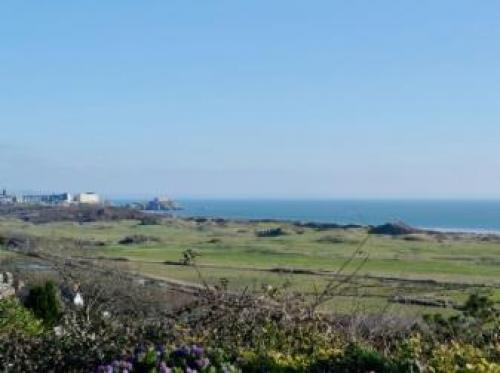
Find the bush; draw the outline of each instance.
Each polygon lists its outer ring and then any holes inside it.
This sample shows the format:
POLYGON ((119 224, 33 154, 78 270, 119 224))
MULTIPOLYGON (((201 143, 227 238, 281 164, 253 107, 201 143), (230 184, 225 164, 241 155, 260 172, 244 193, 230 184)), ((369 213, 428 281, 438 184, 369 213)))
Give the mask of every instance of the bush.
POLYGON ((371 348, 361 346, 357 344, 350 344, 346 349, 343 355, 336 359, 330 362, 318 363, 318 367, 314 370, 320 371, 322 367, 327 371, 356 373, 375 372, 379 373, 393 371, 394 369, 390 361, 379 353, 371 348))
POLYGON ((437 339, 441 342, 446 342, 450 340, 456 340, 465 343, 481 346, 487 345, 499 340, 500 332, 500 311, 497 310, 493 301, 488 296, 475 293, 470 295, 468 299, 461 308, 462 313, 448 317, 444 317, 440 314, 425 315, 424 319, 430 327, 433 333, 433 337, 437 339))
POLYGON ((488 361, 481 350, 470 345, 464 344, 460 344, 456 342, 452 342, 451 344, 445 344, 437 346, 434 351, 429 362, 429 371, 437 373, 458 372, 465 372, 469 373, 482 372, 486 372, 493 373, 500 372, 500 365, 494 362, 488 361))
POLYGON ((31 311, 27 309, 15 298, 9 298, 0 301, 0 334, 7 334, 14 332, 30 335, 39 335, 43 330, 42 322, 36 318, 31 311))
POLYGON ((28 336, 14 332, 8 335, 0 336, 0 367, 11 367, 6 372, 92 372, 101 361, 109 359, 119 354, 140 336, 140 329, 136 328, 131 330, 110 320, 108 322, 94 317, 90 320, 80 311, 76 312, 72 310, 62 317, 60 333, 56 334, 53 330, 47 329, 42 335, 28 336))
POLYGON ((160 225, 162 221, 161 217, 152 215, 145 215, 147 216, 143 216, 140 220, 140 225, 160 225))
MULTIPOLYGON (((52 315, 59 313, 55 286, 50 282, 32 289, 28 302, 36 314, 50 325, 57 321, 61 329, 57 334, 47 327, 42 335, 30 323, 41 329, 32 314, 11 300, 0 303, 1 315, 9 315, 1 325, 5 333, 0 335, 0 367, 9 367, 14 371, 52 371, 56 372, 95 371, 96 367, 105 372, 161 372, 184 372, 195 369, 200 372, 228 372, 237 371, 266 373, 279 372, 382 372, 392 373, 415 372, 500 372, 500 332, 497 305, 484 295, 472 295, 456 316, 446 318, 442 316, 428 317, 428 324, 414 323, 400 327, 392 323, 373 326, 379 319, 366 318, 359 327, 360 320, 317 312, 308 306, 307 299, 300 295, 289 294, 286 288, 263 287, 260 291, 237 293, 228 290, 226 281, 197 290, 195 301, 170 313, 149 312, 139 313, 135 304, 148 304, 147 286, 132 287, 133 282, 125 282, 124 277, 99 277, 94 270, 90 283, 96 287, 105 283, 105 293, 100 288, 82 287, 86 300, 85 308, 66 307, 60 320, 52 315), (128 306, 113 307, 113 302, 126 302, 128 306), (109 283, 120 284, 126 291, 112 287, 109 283), (17 334, 27 325, 30 332, 17 334), (197 344, 203 342, 204 350, 197 344)), ((195 264, 193 250, 185 250, 184 257, 186 264, 195 264)))
POLYGON ((156 237, 149 236, 138 234, 135 235, 127 236, 120 240, 118 243, 122 245, 129 245, 146 243, 153 242, 159 242, 160 240, 156 237))
POLYGON ((26 306, 31 309, 35 316, 42 320, 46 326, 54 326, 61 316, 61 309, 56 292, 56 287, 53 282, 49 281, 42 286, 38 286, 31 288, 26 301, 26 306))
POLYGON ((349 242, 349 240, 339 235, 326 235, 317 239, 317 242, 321 243, 334 244, 340 244, 344 243, 349 242))
POLYGON ((177 348, 165 348, 163 345, 151 346, 138 345, 135 349, 133 354, 127 357, 123 357, 112 362, 99 365, 97 368, 98 373, 135 371, 140 372, 158 372, 162 373, 177 372, 221 372, 230 373, 239 371, 231 361, 231 359, 221 349, 205 349, 198 345, 184 346, 177 348))
POLYGON ((263 230, 257 231, 256 234, 257 237, 276 237, 281 236, 286 234, 286 233, 283 229, 278 227, 279 228, 271 228, 263 230))

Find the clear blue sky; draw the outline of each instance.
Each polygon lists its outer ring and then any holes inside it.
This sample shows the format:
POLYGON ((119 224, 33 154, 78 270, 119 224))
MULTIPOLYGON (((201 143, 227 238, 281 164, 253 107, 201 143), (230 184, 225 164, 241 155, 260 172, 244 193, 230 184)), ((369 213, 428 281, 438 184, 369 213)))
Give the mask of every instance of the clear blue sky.
POLYGON ((93 190, 109 195, 169 194, 175 197, 221 197, 344 198, 349 197, 500 198, 500 1, 353 1, 259 1, 21 1, 7 0, 0 3, 0 185, 19 190, 93 190))

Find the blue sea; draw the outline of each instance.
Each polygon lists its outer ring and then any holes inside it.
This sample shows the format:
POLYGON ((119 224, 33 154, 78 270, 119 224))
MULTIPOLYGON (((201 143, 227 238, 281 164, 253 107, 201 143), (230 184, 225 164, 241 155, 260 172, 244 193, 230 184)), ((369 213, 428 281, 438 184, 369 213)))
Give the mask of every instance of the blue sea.
POLYGON ((496 233, 500 232, 500 200, 401 200, 249 200, 218 200, 214 199, 208 200, 196 199, 182 200, 177 201, 184 209, 173 213, 178 216, 235 218, 248 219, 270 219, 351 224, 376 225, 391 222, 401 221, 416 227, 452 231, 496 233))

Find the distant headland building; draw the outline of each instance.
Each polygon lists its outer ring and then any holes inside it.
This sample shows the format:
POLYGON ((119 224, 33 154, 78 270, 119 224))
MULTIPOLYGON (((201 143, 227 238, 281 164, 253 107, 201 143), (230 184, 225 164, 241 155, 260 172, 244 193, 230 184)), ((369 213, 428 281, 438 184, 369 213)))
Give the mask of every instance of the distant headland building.
POLYGON ((179 210, 181 209, 179 205, 174 201, 171 199, 167 197, 157 197, 147 203, 145 209, 145 210, 150 211, 160 211, 179 210))
POLYGON ((6 189, 3 189, 0 195, 0 205, 24 204, 29 205, 47 205, 51 206, 58 205, 85 204, 92 205, 100 205, 102 201, 99 195, 93 192, 87 192, 76 194, 73 198, 70 193, 36 194, 24 194, 22 195, 8 194, 6 189))
POLYGON ((167 211, 182 210, 181 206, 173 200, 167 197, 156 197, 149 201, 145 202, 132 202, 125 205, 126 207, 146 211, 165 212, 167 211))

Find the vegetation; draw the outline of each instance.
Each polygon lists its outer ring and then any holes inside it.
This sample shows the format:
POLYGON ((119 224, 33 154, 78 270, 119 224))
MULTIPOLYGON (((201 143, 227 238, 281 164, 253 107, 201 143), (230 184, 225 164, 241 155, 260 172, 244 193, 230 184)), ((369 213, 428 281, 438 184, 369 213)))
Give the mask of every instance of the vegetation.
POLYGON ((26 301, 26 305, 34 314, 37 317, 43 321, 45 325, 51 326, 55 324, 59 319, 61 312, 58 300, 57 299, 56 288, 53 282, 47 282, 42 286, 36 286, 30 289, 28 297, 26 301))
MULTIPOLYGON (((67 307, 60 323, 61 333, 47 329, 41 334, 39 330, 8 328, 0 337, 0 364, 11 369, 6 371, 34 371, 163 372, 190 372, 195 370, 205 372, 393 372, 500 372, 500 324, 497 312, 492 316, 487 302, 476 303, 472 296, 465 304, 460 316, 470 318, 475 325, 481 325, 474 335, 441 335, 440 326, 433 323, 414 323, 403 328, 390 329, 388 324, 384 324, 384 332, 373 333, 364 327, 353 329, 354 321, 310 312, 308 305, 274 291, 264 291, 260 296, 228 293, 222 286, 216 289, 204 288, 196 302, 162 319, 137 319, 118 312, 111 317, 99 312, 86 313, 83 309, 67 307), (482 317, 488 313, 487 322, 482 317)), ((23 307, 11 300, 2 300, 1 307, 23 307)))
POLYGON ((259 237, 278 237, 286 234, 282 228, 280 227, 276 227, 278 228, 271 228, 263 230, 259 230, 256 232, 256 236, 259 237))
POLYGON ((42 334, 43 328, 42 322, 35 317, 31 311, 22 306, 16 298, 9 298, 0 301, 0 335, 7 335, 14 332, 18 332, 30 336, 42 334))
POLYGON ((2 267, 12 271, 30 286, 24 306, 12 299, 0 300, 0 365, 8 371, 103 372, 234 372, 500 372, 500 323, 498 282, 499 240, 494 237, 418 232, 394 235, 370 235, 367 228, 307 225, 281 222, 240 222, 204 219, 163 219, 156 224, 142 224, 140 220, 106 221, 90 223, 58 222, 35 224, 5 218, 0 224, 0 233, 6 255, 2 256, 2 267), (76 285, 83 295, 84 304, 78 307, 64 293, 76 285), (280 228, 280 234, 258 236, 255 232, 270 232, 280 228))
POLYGON ((10 217, 37 224, 42 224, 61 221, 77 222, 84 223, 102 221, 116 221, 126 219, 143 219, 149 217, 145 214, 133 209, 126 209, 108 206, 79 205, 77 206, 49 206, 27 205, 0 205, 0 215, 6 217, 10 217))
POLYGON ((215 284, 222 278, 227 279, 231 290, 259 288, 264 283, 275 287, 286 283, 290 291, 299 291, 311 297, 334 276, 342 276, 338 272, 346 261, 350 260, 343 273, 349 273, 359 267, 350 287, 337 297, 337 301, 323 305, 339 313, 377 313, 382 309, 394 314, 421 315, 429 312, 429 307, 444 307, 451 312, 472 293, 489 289, 495 302, 500 301, 500 241, 498 237, 483 235, 414 233, 406 235, 368 235, 366 227, 347 228, 327 225, 263 222, 243 222, 203 219, 196 220, 164 219, 157 225, 144 225, 138 220, 109 221, 80 224, 61 222, 34 224, 11 220, 0 221, 0 234, 13 248, 44 243, 50 253, 69 254, 80 257, 108 259, 118 265, 120 259, 123 269, 140 273, 153 278, 192 284, 200 283, 197 272, 185 265, 184 254, 188 249, 196 254, 196 261, 208 283, 215 284), (256 237, 255 232, 278 229, 288 234, 274 237, 256 237), (352 260, 350 258, 360 243, 368 237, 368 241, 352 260))

